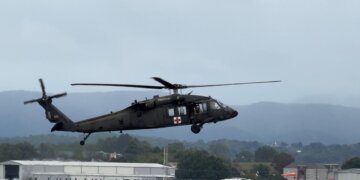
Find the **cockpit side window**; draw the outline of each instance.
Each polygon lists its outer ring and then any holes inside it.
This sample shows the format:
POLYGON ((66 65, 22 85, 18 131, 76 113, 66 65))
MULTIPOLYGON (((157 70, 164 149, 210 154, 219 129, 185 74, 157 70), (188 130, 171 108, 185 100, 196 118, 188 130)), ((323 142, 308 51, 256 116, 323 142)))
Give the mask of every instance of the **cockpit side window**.
POLYGON ((194 110, 194 111, 196 114, 206 112, 207 110, 207 103, 206 102, 204 103, 200 103, 195 105, 194 110))
POLYGON ((207 111, 207 103, 202 103, 202 107, 204 112, 207 111))
POLYGON ((210 109, 216 110, 221 109, 220 105, 215 101, 211 101, 210 104, 210 109))

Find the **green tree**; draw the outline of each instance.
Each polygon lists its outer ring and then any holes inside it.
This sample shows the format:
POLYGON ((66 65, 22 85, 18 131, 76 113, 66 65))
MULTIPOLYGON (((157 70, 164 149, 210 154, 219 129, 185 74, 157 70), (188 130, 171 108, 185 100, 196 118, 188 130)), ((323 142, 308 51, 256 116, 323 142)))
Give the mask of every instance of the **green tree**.
POLYGON ((168 151, 174 153, 176 153, 181 152, 185 150, 185 147, 183 143, 177 142, 176 143, 172 143, 168 144, 168 151))
POLYGON ((85 158, 84 159, 84 154, 82 150, 82 148, 77 147, 73 149, 72 152, 72 159, 79 160, 84 160, 85 158))
POLYGON ((124 153, 128 146, 131 141, 135 139, 134 138, 127 134, 123 134, 121 135, 116 137, 116 136, 109 138, 103 139, 99 139, 97 143, 97 147, 99 147, 98 151, 99 150, 107 152, 111 152, 124 153))
POLYGON ((249 151, 242 151, 238 153, 239 154, 236 154, 235 160, 234 158, 234 162, 252 162, 254 158, 254 155, 249 151))
POLYGON ((37 152, 35 147, 29 143, 25 142, 22 143, 16 144, 15 145, 15 152, 13 152, 18 158, 16 159, 28 159, 37 158, 39 156, 37 152))
POLYGON ((26 142, 22 142, 24 143, 12 144, 1 144, 0 147, 0 162, 10 160, 23 160, 37 158, 39 157, 39 155, 36 150, 36 148, 32 145, 26 142))
POLYGON ((258 148, 255 152, 255 161, 260 162, 271 162, 278 153, 277 152, 275 149, 269 146, 265 146, 258 148))
POLYGON ((213 155, 219 157, 223 159, 230 159, 229 156, 229 147, 228 149, 227 145, 223 144, 224 143, 214 141, 209 144, 209 152, 213 155))
POLYGON ((360 168, 360 157, 356 157, 352 158, 344 162, 341 168, 344 169, 359 168, 360 168))
POLYGON ((256 164, 258 165, 254 165, 253 169, 252 167, 252 172, 258 177, 264 178, 269 177, 270 173, 270 168, 267 166, 263 164, 256 164))
POLYGON ((176 177, 180 179, 210 179, 208 180, 216 179, 216 180, 230 177, 232 174, 232 169, 229 162, 228 164, 223 160, 217 157, 210 155, 207 151, 201 150, 189 150, 184 152, 183 152, 178 162, 178 169, 176 172, 176 177))
POLYGON ((128 142, 128 144, 127 148, 126 148, 124 153, 131 154, 138 154, 151 152, 152 150, 151 146, 146 142, 140 141, 134 138, 128 142))
POLYGON ((177 142, 178 143, 174 143, 168 144, 168 150, 169 158, 169 162, 175 162, 179 159, 179 155, 184 151, 185 151, 185 147, 183 143, 177 142))
POLYGON ((283 172, 283 168, 292 163, 293 161, 294 163, 294 159, 290 154, 284 153, 280 153, 278 154, 274 157, 274 158, 272 162, 273 165, 275 170, 276 170, 278 174, 281 174, 283 172))
POLYGON ((44 159, 55 158, 56 156, 55 150, 53 146, 49 144, 43 143, 41 143, 38 148, 40 158, 44 159))

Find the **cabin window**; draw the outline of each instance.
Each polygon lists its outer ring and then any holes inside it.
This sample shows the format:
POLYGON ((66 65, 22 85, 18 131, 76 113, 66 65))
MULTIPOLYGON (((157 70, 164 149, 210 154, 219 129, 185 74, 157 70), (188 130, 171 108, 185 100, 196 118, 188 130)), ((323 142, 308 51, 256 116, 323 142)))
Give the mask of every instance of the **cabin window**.
POLYGON ((187 114, 186 107, 184 106, 180 106, 182 107, 178 107, 178 112, 180 116, 185 115, 187 114))
POLYGON ((174 108, 170 108, 169 110, 168 108, 168 115, 170 116, 174 116, 175 115, 174 108))

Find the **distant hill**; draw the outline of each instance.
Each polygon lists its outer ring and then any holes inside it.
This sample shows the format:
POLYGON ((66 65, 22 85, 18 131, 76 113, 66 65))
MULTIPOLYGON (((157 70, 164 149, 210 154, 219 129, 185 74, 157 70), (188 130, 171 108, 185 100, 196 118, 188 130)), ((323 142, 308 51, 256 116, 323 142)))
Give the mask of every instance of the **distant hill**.
POLYGON ((307 143, 311 142, 334 143, 342 144, 349 143, 355 143, 359 142, 360 132, 360 109, 348 107, 320 104, 290 104, 268 103, 259 103, 248 106, 237 107, 239 112, 238 121, 234 127, 245 132, 252 132, 253 137, 260 141, 278 141, 297 142, 301 141, 307 143))
MULTIPOLYGON (((227 139, 258 141, 266 143, 278 141, 311 143, 309 142, 320 142, 328 144, 335 143, 343 144, 359 142, 360 132, 360 109, 355 108, 322 104, 286 104, 264 102, 243 106, 233 106, 240 114, 234 119, 215 124, 206 124, 199 135, 192 134, 189 126, 148 130, 128 131, 132 134, 144 136, 162 137, 169 139, 188 140, 186 141, 227 139)), ((49 133, 50 129, 52 125, 45 119, 43 110, 36 104, 24 106, 23 101, 41 96, 39 92, 16 91, 8 91, 6 92, 0 92, 0 137, 10 137, 49 133)), ((126 107, 136 99, 141 100, 146 97, 150 98, 159 92, 144 91, 115 91, 117 92, 95 93, 71 93, 66 97, 54 100, 54 103, 71 118, 75 121, 110 112, 119 110, 126 107)), ((57 132, 56 134, 65 135, 70 134, 57 132)), ((77 136, 80 134, 73 134, 77 136)))

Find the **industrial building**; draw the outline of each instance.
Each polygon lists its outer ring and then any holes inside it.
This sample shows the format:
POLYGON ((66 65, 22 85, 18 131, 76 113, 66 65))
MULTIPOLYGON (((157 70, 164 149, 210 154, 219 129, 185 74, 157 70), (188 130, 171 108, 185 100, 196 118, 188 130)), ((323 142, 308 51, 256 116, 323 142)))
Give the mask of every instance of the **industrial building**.
POLYGON ((287 179, 288 180, 337 180, 337 174, 341 167, 337 164, 290 164, 283 169, 283 177, 287 179))
POLYGON ((0 164, 0 179, 7 179, 11 180, 15 179, 28 180, 166 180, 171 180, 175 179, 175 168, 159 164, 145 163, 126 163, 104 162, 97 162, 55 161, 31 161, 11 160, 0 164))
POLYGON ((338 172, 338 175, 337 180, 360 180, 360 169, 348 169, 346 170, 342 170, 338 172))

